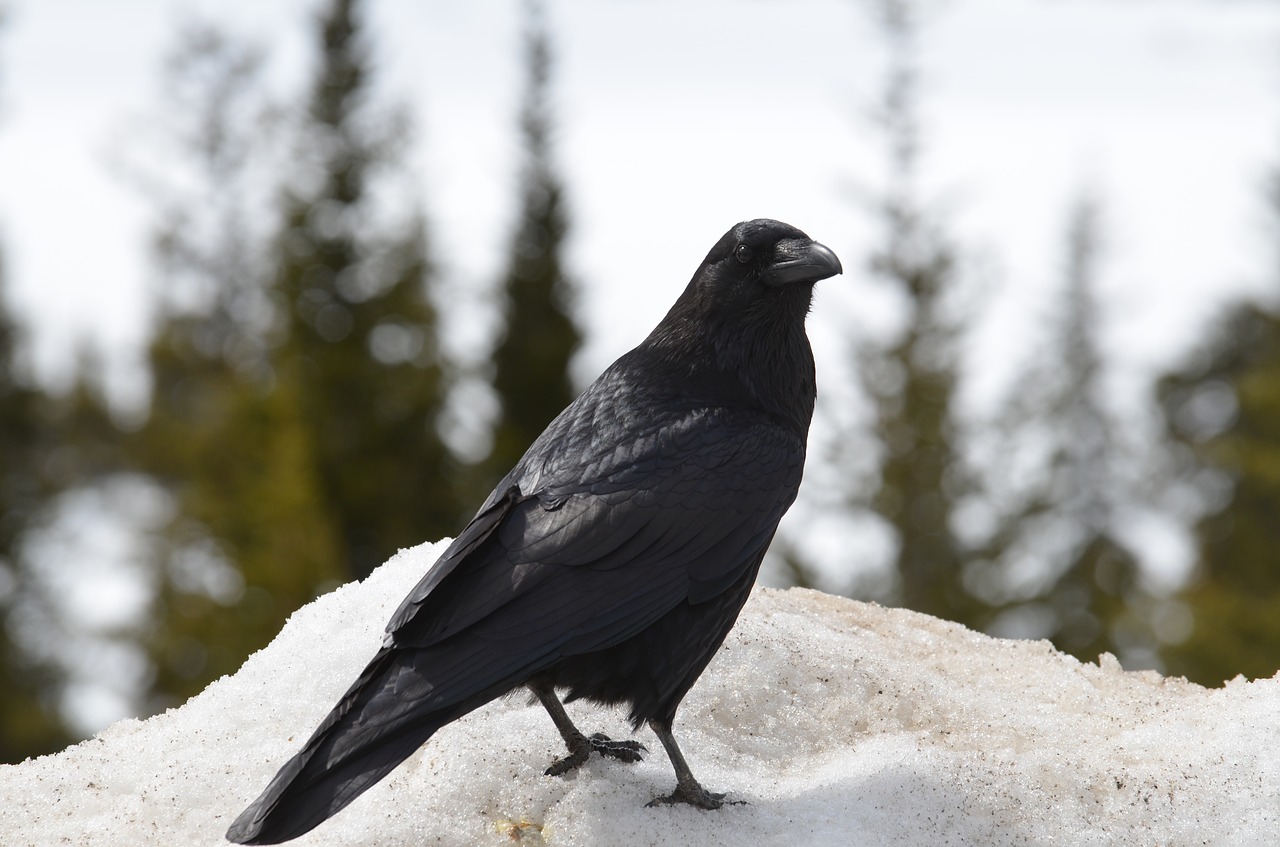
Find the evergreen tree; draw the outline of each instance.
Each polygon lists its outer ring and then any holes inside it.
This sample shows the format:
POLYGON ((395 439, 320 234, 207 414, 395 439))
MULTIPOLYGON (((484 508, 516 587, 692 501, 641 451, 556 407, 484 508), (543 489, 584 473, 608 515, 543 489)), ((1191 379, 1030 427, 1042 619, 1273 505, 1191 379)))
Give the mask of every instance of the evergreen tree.
MULTIPOLYGON (((1280 315, 1273 304, 1240 303, 1214 324, 1209 337, 1181 368, 1161 379, 1157 390, 1182 483, 1194 493, 1196 565, 1189 581, 1178 599, 1192 615, 1188 636, 1164 645, 1161 655, 1167 671, 1206 685, 1215 685, 1241 674, 1249 678, 1271 678, 1280 666, 1280 489, 1280 315)), ((1280 174, 1272 174, 1266 198, 1273 223, 1280 222, 1280 174)))
POLYGON ((48 398, 21 376, 16 358, 18 328, 5 305, 3 267, 0 263, 0 762, 9 763, 58 750, 71 740, 55 715, 54 692, 57 681, 56 669, 20 648, 19 629, 24 625, 24 610, 33 600, 32 578, 23 553, 24 536, 34 525, 51 495, 46 469, 53 445, 47 439, 48 398))
POLYGON ((500 413, 494 428, 492 450, 483 465, 486 474, 479 487, 486 493, 515 463, 544 428, 576 395, 569 371, 569 363, 582 338, 570 314, 574 291, 565 271, 562 251, 568 228, 564 187, 552 161, 552 121, 549 90, 552 55, 544 14, 540 4, 530 2, 525 4, 526 26, 524 38, 526 84, 519 118, 524 158, 520 175, 519 216, 511 242, 502 288, 503 329, 493 356, 493 387, 500 401, 500 413))
POLYGON ((951 525, 951 516, 964 489, 955 418, 958 347, 957 329, 950 311, 958 282, 955 250, 917 198, 919 135, 916 113, 917 79, 915 48, 917 4, 903 0, 886 0, 878 9, 892 55, 880 113, 890 151, 891 182, 879 205, 885 241, 872 258, 872 271, 899 294, 911 313, 903 330, 886 347, 865 347, 859 355, 860 370, 876 410, 875 430, 883 450, 878 489, 870 507, 892 527, 897 540, 898 600, 904 607, 968 623, 974 618, 973 600, 959 580, 965 552, 951 525))
POLYGON ((990 429, 997 433, 997 453, 982 463, 1005 514, 987 552, 989 560, 972 562, 968 570, 969 583, 1003 614, 983 627, 1000 633, 1051 639, 1057 647, 1085 661, 1094 661, 1103 651, 1124 657, 1140 644, 1140 627, 1131 609, 1138 604, 1139 576, 1136 557, 1118 537, 1126 509, 1142 499, 1123 470, 1129 462, 1123 430, 1104 397, 1105 362, 1097 334, 1101 314, 1094 295, 1101 252, 1100 216, 1098 203, 1086 194, 1075 205, 1070 220, 1064 288, 1039 339, 1040 348, 1015 383, 1011 397, 990 429))
POLYGON ((285 313, 283 338, 273 356, 276 377, 294 392, 325 511, 335 519, 342 560, 350 577, 362 577, 397 550, 455 531, 458 511, 450 457, 435 428, 447 386, 438 350, 435 311, 427 291, 433 276, 420 212, 393 224, 380 223, 374 178, 396 172, 398 135, 393 124, 371 110, 371 65, 357 0, 332 0, 317 21, 320 55, 300 133, 299 165, 287 194, 274 292, 285 313))
POLYGON ((1269 678, 1280 668, 1280 362, 1280 315, 1249 304, 1236 307, 1217 327, 1207 345, 1183 369, 1162 379, 1158 390, 1171 436, 1182 446, 1186 475, 1201 493, 1201 516, 1195 527, 1198 566, 1181 599, 1191 611, 1193 624, 1190 636, 1181 643, 1166 645, 1161 655, 1168 671, 1206 685, 1218 685, 1240 673, 1250 678, 1269 678))
POLYGON ((371 110, 368 54, 355 0, 334 0, 317 19, 319 66, 294 134, 281 210, 262 200, 263 175, 281 156, 264 142, 280 134, 264 130, 264 115, 274 114, 261 90, 258 53, 204 26, 186 33, 166 74, 177 157, 187 164, 181 179, 151 181, 163 214, 156 247, 163 295, 150 360, 153 382, 150 418, 130 447, 133 464, 161 482, 175 499, 174 518, 156 540, 155 622, 146 638, 154 666, 152 709, 182 700, 265 644, 294 609, 346 578, 363 576, 398 549, 442 536, 453 528, 457 514, 446 452, 434 426, 444 389, 428 287, 431 275, 421 213, 393 216, 374 186, 397 175, 397 127, 371 110), (279 215, 278 236, 263 238, 267 216, 279 215))
MULTIPOLYGON (((171 455, 175 477, 161 476, 177 490, 181 509, 160 540, 157 552, 161 562, 148 639, 154 673, 149 707, 152 711, 181 702, 221 675, 234 672, 248 655, 267 644, 291 612, 345 578, 333 523, 319 496, 307 435, 287 385, 266 393, 252 385, 182 370, 183 379, 200 384, 197 404, 177 403, 169 414, 155 416, 146 433, 158 442, 181 447, 171 455), (212 416, 194 420, 184 414, 206 404, 212 416)), ((158 345, 152 356, 158 371, 164 369, 167 350, 158 345)))
MULTIPOLYGON (((24 603, 31 601, 30 569, 22 554, 24 538, 51 495, 48 483, 48 463, 52 446, 47 439, 47 398, 21 372, 18 360, 19 326, 8 310, 3 255, 0 251, 0 763, 9 763, 55 751, 71 740, 56 716, 51 694, 56 678, 52 668, 20 648, 17 635, 24 622, 24 603)), ((5 7, 0 4, 0 28, 4 23, 5 7)))
POLYGON ((138 433, 127 438, 128 465, 158 480, 174 498, 173 520, 158 533, 153 546, 155 595, 144 643, 151 659, 153 679, 145 708, 154 711, 183 701, 217 677, 234 671, 247 655, 267 644, 289 613, 344 576, 331 519, 324 507, 296 397, 271 371, 268 359, 270 325, 262 246, 252 233, 255 211, 249 198, 261 149, 263 103, 258 52, 205 25, 185 28, 166 68, 166 111, 172 130, 169 153, 186 164, 184 178, 150 178, 146 182, 162 208, 156 243, 161 298, 149 360, 152 382, 149 419, 138 433))

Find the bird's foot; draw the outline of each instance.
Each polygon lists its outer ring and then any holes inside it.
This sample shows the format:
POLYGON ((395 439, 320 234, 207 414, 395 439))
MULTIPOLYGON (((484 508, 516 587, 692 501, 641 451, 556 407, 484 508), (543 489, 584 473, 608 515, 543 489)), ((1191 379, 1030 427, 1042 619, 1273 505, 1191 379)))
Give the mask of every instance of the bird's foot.
POLYGON ((737 800, 725 801, 726 794, 709 792, 696 782, 691 785, 678 785, 672 794, 656 798, 647 804, 646 807, 655 807, 664 805, 687 804, 706 810, 718 809, 725 805, 745 805, 747 801, 737 800))
POLYGON ((601 733, 596 733, 571 749, 569 755, 553 762, 545 771, 545 775, 556 776, 563 775, 585 764, 592 751, 628 763, 640 762, 648 749, 638 741, 630 740, 616 741, 601 733))
POLYGON ((589 738, 592 749, 601 755, 616 759, 626 763, 635 763, 642 760, 644 754, 648 752, 647 747, 638 741, 632 740, 615 741, 602 733, 596 733, 589 738))

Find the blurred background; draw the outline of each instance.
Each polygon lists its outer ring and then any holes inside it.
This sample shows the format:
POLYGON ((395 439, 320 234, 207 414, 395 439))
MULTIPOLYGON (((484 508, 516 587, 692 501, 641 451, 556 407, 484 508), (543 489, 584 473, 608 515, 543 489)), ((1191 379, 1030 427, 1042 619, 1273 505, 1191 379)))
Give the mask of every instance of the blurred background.
POLYGON ((410 546, 454 535, 551 416, 661 318, 711 245, 737 220, 772 216, 800 227, 841 255, 846 275, 821 283, 809 323, 821 389, 802 497, 784 522, 761 579, 919 609, 1002 637, 1043 638, 1087 662, 1109 651, 1129 670, 1151 668, 1213 686, 1235 676, 1272 677, 1280 662, 1280 8, 1270 0, 596 0, 484 0, 454 4, 395 1, 0 0, 0 762, 53 751, 116 720, 176 706, 268 643, 292 610, 410 546))

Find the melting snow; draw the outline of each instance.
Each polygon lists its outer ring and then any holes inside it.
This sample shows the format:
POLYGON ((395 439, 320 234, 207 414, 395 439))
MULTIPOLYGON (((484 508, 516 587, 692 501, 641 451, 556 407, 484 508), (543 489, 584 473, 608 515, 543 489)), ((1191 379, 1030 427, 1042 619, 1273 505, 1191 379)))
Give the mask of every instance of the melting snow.
MULTIPOLYGON (((1111 657, 1084 665, 1041 642, 997 640, 930 617, 805 591, 757 590, 724 647, 685 701, 675 731, 702 784, 746 802, 713 812, 643 805, 674 786, 674 773, 655 738, 640 731, 652 754, 638 766, 596 759, 566 779, 542 775, 563 745, 545 712, 518 696, 497 701, 439 732, 422 750, 342 813, 294 843, 303 845, 628 845, 1201 845, 1280 845, 1280 677, 1210 689, 1151 673, 1125 673, 1111 657)), ((362 583, 347 585, 297 612, 271 645, 182 707, 146 721, 125 721, 60 754, 0 768, 0 845, 218 845, 231 821, 308 735, 380 645, 383 624, 442 547, 425 545, 402 552, 362 583)), ((578 703, 568 707, 582 729, 627 737, 623 713, 578 703)))

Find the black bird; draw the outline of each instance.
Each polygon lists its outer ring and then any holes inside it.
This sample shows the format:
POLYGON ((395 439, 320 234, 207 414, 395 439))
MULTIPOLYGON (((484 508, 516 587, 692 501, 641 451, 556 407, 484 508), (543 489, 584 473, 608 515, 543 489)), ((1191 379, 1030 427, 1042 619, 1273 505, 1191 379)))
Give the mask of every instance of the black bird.
POLYGON ((816 392, 814 362, 804 327, 815 282, 843 272, 835 253, 788 224, 762 219, 737 224, 716 243, 668 314, 638 347, 621 357, 551 423, 392 616, 380 651, 303 747, 229 828, 227 839, 242 844, 276 844, 308 832, 381 779, 445 725, 519 686, 527 686, 546 708, 570 751, 546 770, 561 775, 585 763, 592 751, 628 762, 640 760, 642 744, 585 735, 573 725, 555 692, 604 704, 629 704, 633 731, 647 722, 667 751, 677 777, 676 790, 652 803, 687 803, 710 810, 722 806, 724 795, 707 792, 695 779, 671 732, 678 706, 730 631, 748 595, 780 519, 798 494, 816 392))

